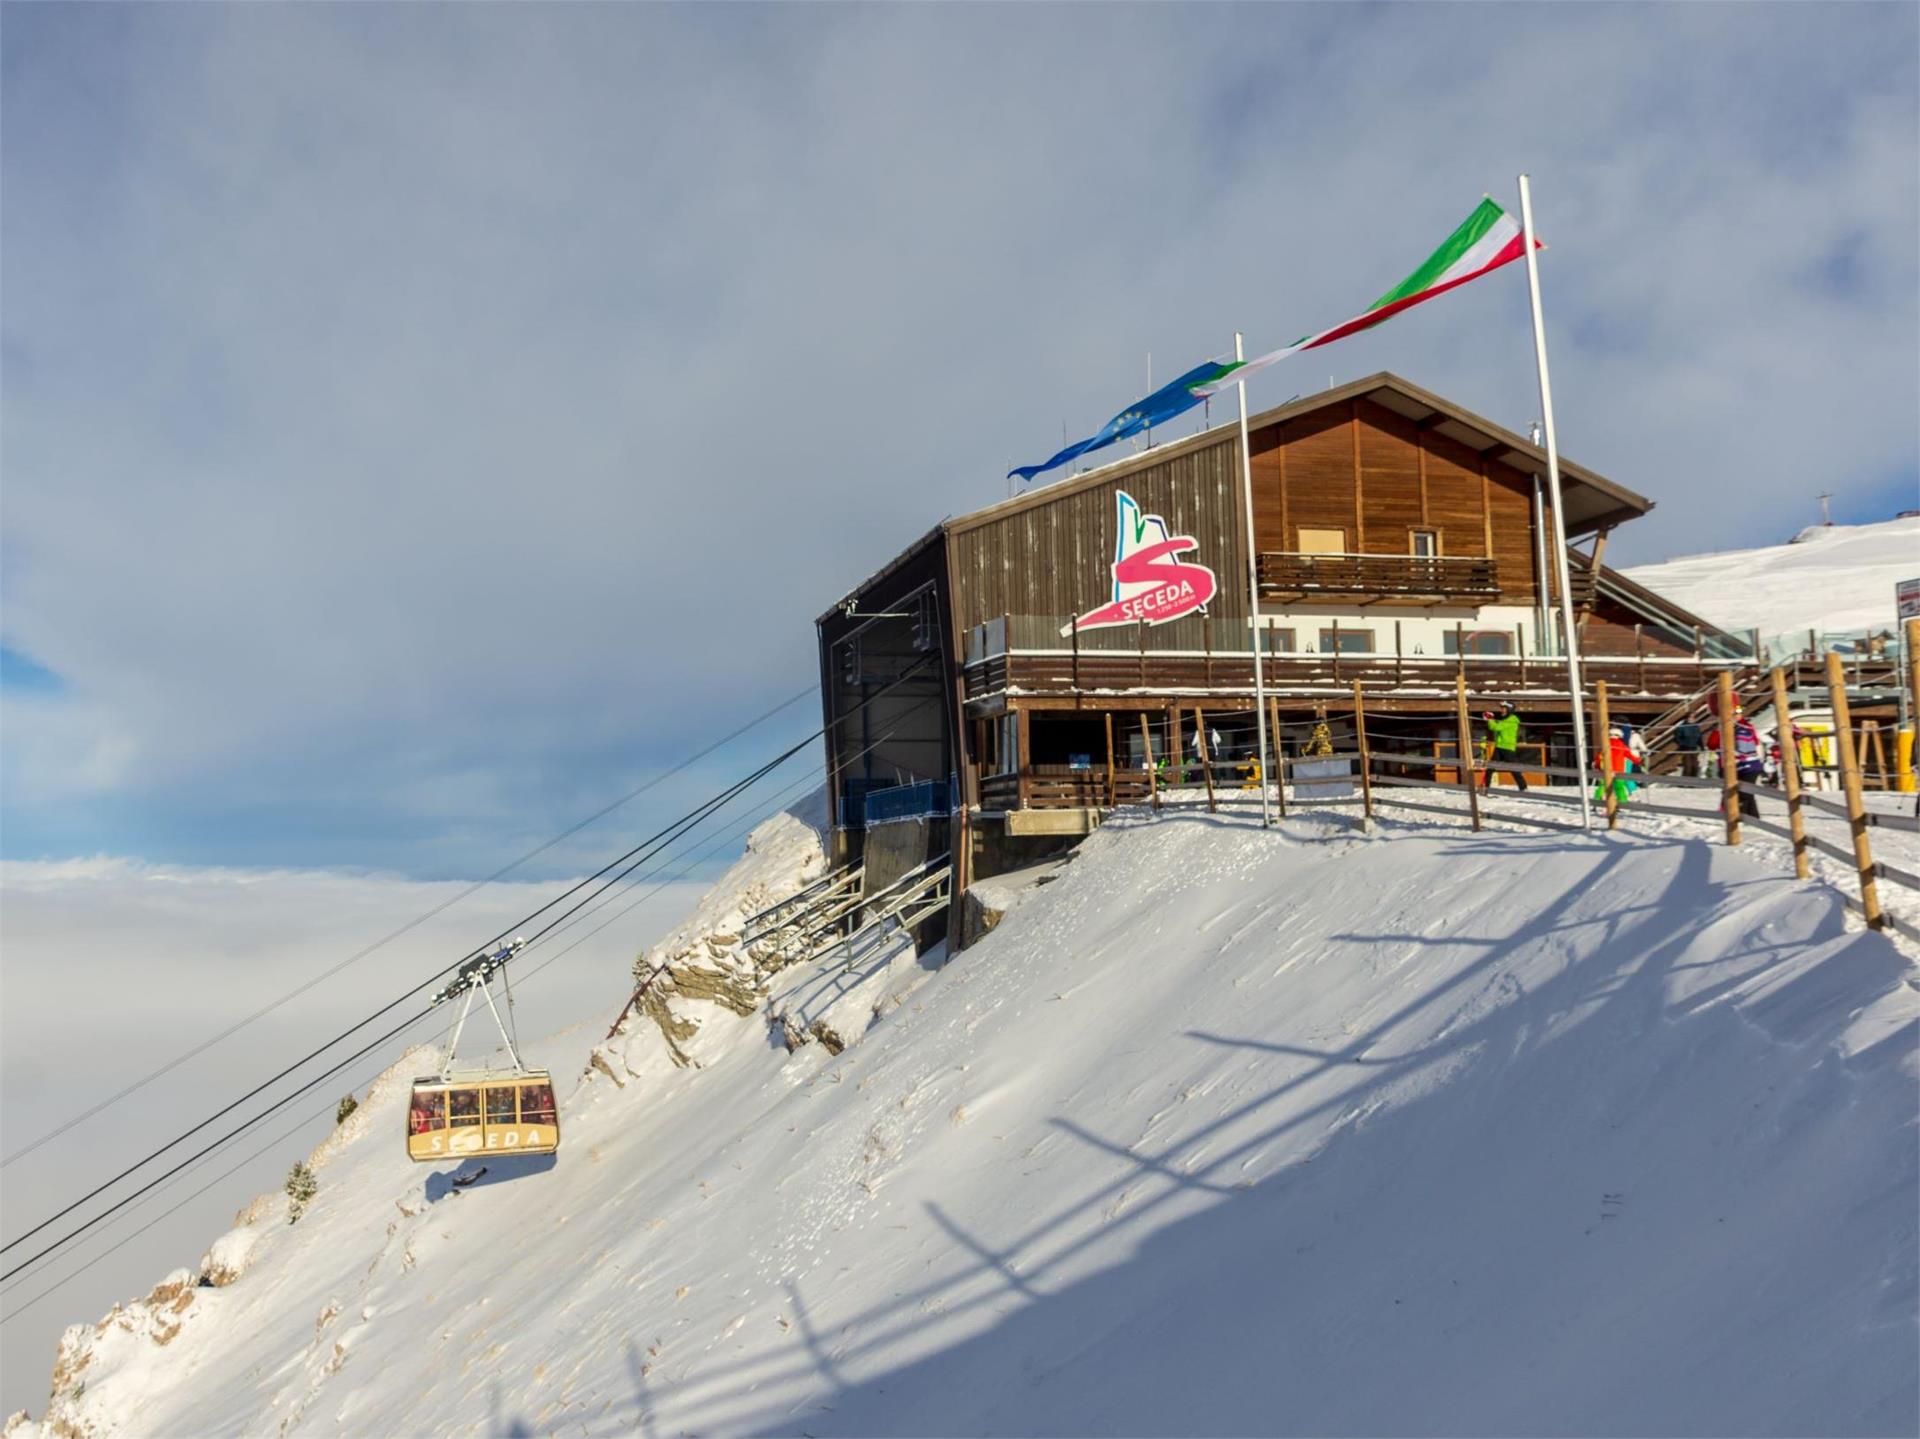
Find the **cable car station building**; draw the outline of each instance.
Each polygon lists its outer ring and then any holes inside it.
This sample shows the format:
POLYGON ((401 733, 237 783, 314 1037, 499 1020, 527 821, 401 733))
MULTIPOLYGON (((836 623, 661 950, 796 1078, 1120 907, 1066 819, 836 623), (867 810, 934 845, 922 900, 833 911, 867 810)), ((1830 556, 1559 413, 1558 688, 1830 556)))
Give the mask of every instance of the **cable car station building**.
MULTIPOLYGON (((907 817, 926 822, 926 856, 941 854, 947 818, 964 810, 976 847, 1018 837, 1086 833, 1105 808, 1146 798, 1148 763, 1190 761, 1202 726, 1216 767, 1254 754, 1254 645, 1238 425, 1216 427, 939 524, 818 619, 831 815, 842 857, 860 850, 868 827, 907 817)), ((1525 438, 1387 372, 1250 416, 1253 551, 1259 590, 1259 652, 1284 754, 1296 754, 1319 718, 1338 726, 1357 680, 1364 691, 1375 752, 1451 756, 1458 677, 1476 708, 1511 698, 1541 763, 1574 764, 1543 451, 1525 438)), ((1593 540, 1590 554, 1571 549, 1572 589, 1587 682, 1607 681, 1614 714, 1644 725, 1748 658, 1743 644, 1600 563, 1607 533, 1653 507, 1645 497, 1564 458, 1561 463, 1566 541, 1593 540)))

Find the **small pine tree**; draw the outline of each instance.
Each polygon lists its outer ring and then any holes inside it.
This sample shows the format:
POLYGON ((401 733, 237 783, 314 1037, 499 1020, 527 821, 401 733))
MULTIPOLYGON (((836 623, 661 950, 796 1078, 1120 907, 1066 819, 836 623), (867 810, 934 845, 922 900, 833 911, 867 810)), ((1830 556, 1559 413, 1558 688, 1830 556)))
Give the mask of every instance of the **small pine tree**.
POLYGON ((336 1126, 342 1123, 358 1109, 358 1103, 354 1095, 350 1094, 341 1099, 336 1111, 336 1126))
POLYGON ((289 1173, 284 1189, 290 1198, 289 1223, 295 1223, 303 1214, 306 1206, 316 1194, 318 1186, 317 1179, 309 1167, 302 1161, 296 1161, 289 1173))

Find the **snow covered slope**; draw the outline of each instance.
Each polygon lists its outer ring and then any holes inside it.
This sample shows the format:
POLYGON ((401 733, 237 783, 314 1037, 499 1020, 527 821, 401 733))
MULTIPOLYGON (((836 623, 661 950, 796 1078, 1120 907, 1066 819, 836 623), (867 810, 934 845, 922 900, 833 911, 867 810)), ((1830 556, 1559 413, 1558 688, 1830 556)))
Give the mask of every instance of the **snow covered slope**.
POLYGON ((1920 515, 1865 525, 1808 528, 1787 545, 1695 555, 1622 571, 1628 577, 1728 630, 1760 629, 1763 639, 1811 628, 1823 632, 1892 629, 1896 622, 1895 585, 1899 580, 1920 578, 1920 515))
POLYGON ((675 1057, 658 1016, 640 1016, 565 1103, 566 1146, 556 1165, 499 1163, 465 1190, 401 1157, 399 1085, 377 1087, 323 1168, 312 1209, 291 1227, 270 1199, 222 1247, 230 1284, 192 1289, 190 1272, 102 1324, 69 1331, 52 1418, 76 1434, 779 1433, 1900 1433, 1920 1427, 1916 994, 1887 940, 1845 928, 1838 897, 1724 849, 1666 839, 1527 837, 1388 824, 1370 838, 1309 815, 1265 835, 1245 819, 1190 810, 1116 819, 977 945, 937 972, 894 954, 871 976, 829 966, 762 977, 768 1004, 751 1012, 677 993, 675 1057), (767 1010, 859 1004, 872 1026, 837 1055, 767 1010))

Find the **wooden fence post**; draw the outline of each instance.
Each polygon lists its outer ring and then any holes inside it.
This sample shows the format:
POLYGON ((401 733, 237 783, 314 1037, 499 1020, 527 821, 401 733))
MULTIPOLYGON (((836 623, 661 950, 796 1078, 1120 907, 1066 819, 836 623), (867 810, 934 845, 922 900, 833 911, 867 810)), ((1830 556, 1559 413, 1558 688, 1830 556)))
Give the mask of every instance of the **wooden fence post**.
POLYGON ((1870 755, 1878 778, 1876 787, 1885 790, 1890 789, 1885 749, 1880 727, 1876 721, 1867 720, 1862 723, 1859 747, 1864 783, 1864 771, 1870 755))
POLYGON ((1834 719, 1835 734, 1865 918, 1870 929, 1883 929, 1885 922, 1880 906, 1869 838, 1858 758, 1852 732, 1843 661, 1838 651, 1829 651, 1826 658, 1826 674, 1834 719))
POLYGON ((1909 711, 1910 723, 1920 730, 1920 619, 1909 619, 1905 626, 1905 635, 1909 673, 1907 677, 1910 704, 1909 711))
POLYGON ((1366 727, 1363 693, 1361 682, 1355 680, 1352 685, 1356 731, 1358 742, 1363 810, 1364 818, 1370 822, 1373 815, 1371 792, 1370 751, 1366 727))
POLYGON ((1733 708, 1734 700, 1731 673, 1723 668, 1717 675, 1717 706, 1719 725, 1719 759, 1722 775, 1723 812, 1726 830, 1726 844, 1734 846, 1741 844, 1740 806, 1738 789, 1738 768, 1735 749, 1733 708))
POLYGON ((1796 877, 1803 880, 1810 877, 1803 810, 1798 750, 1793 734, 1785 675, 1781 668, 1773 667, 1771 678, 1777 732, 1781 754, 1781 771, 1787 802, 1796 877))
POLYGON ((1195 733, 1196 746, 1207 791, 1209 813, 1218 813, 1213 779, 1211 772, 1210 749, 1207 738, 1206 723, 1203 709, 1197 705, 1194 710, 1196 724, 1195 733))
POLYGON ((1276 698, 1270 692, 1267 698, 1269 718, 1269 731, 1273 761, 1273 777, 1276 801, 1276 811, 1281 817, 1285 817, 1285 781, 1284 760, 1276 698))
POLYGON ((1140 711, 1139 719, 1151 804, 1155 811, 1162 809, 1157 787, 1157 774, 1151 741, 1151 734, 1146 712, 1140 711))
POLYGON ((1481 813, 1478 792, 1474 783, 1473 754, 1465 677, 1463 673, 1456 676, 1456 703, 1458 768, 1467 793, 1472 829, 1477 833, 1481 828, 1481 813))
POLYGON ((1115 808, 1117 799, 1115 765, 1114 736, 1111 709, 1104 711, 1106 752, 1106 791, 1107 805, 1109 809, 1115 808))
POLYGON ((1170 724, 1169 753, 1170 772, 1176 787, 1185 787, 1185 764, 1182 731, 1181 707, 1176 704, 1169 707, 1170 724))
POLYGON ((1616 789, 1616 777, 1613 767, 1607 683, 1598 680, 1595 685, 1597 720, 1603 789, 1603 802, 1609 831, 1618 829, 1618 799, 1616 789))

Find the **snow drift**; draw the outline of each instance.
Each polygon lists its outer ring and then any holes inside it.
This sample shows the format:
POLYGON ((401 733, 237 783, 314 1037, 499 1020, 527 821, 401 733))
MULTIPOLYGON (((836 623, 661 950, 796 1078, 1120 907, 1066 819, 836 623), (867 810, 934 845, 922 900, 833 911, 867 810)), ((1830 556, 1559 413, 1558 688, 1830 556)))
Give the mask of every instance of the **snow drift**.
MULTIPOLYGON (((751 980, 765 998, 748 1009, 682 992, 671 1000, 680 1038, 639 1017, 568 1100, 559 1162, 493 1160, 469 1189, 404 1161, 397 1094, 369 1095, 296 1226, 255 1215, 241 1275, 223 1287, 160 1289, 123 1328, 71 1330, 49 1419, 60 1433, 1380 1433, 1912 1433, 1920 1423, 1916 995, 1906 960, 1883 937, 1847 929, 1837 896, 1702 843, 1640 837, 1542 838, 1385 824, 1370 838, 1308 816, 1267 834, 1236 816, 1121 816, 953 964, 937 971, 897 953, 857 974, 830 963, 751 980), (769 1017, 785 1005, 859 1004, 871 1028, 837 1054, 769 1017)), ((705 913, 737 917, 738 875, 705 913)))

